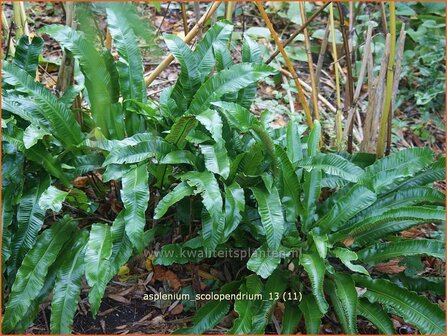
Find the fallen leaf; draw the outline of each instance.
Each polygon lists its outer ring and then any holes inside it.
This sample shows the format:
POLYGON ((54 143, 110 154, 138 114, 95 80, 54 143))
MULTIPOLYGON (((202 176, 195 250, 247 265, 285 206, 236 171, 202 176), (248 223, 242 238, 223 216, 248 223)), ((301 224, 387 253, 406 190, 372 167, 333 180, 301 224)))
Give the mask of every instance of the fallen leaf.
POLYGON ((73 183, 74 187, 79 188, 87 187, 85 186, 87 185, 89 178, 86 176, 79 176, 73 180, 73 183))
POLYGON ((130 270, 128 266, 126 265, 122 266, 121 266, 118 272, 118 277, 119 281, 124 282, 126 282, 129 278, 130 270))
POLYGON ((152 263, 155 258, 155 256, 151 255, 147 257, 146 260, 145 264, 146 270, 151 271, 149 272, 153 271, 153 265, 152 263))
POLYGON ((406 268, 407 267, 399 265, 400 260, 398 259, 394 259, 384 263, 380 263, 376 265, 375 265, 374 269, 379 272, 381 273, 390 274, 395 274, 403 272, 406 268))
POLYGON ((184 306, 183 308, 183 304, 179 303, 181 304, 177 304, 174 308, 170 310, 170 314, 173 315, 177 315, 183 312, 184 306))
POLYGON ((130 304, 130 300, 127 299, 121 296, 114 294, 108 294, 107 297, 115 301, 125 304, 130 304))
POLYGON ((167 281, 171 287, 175 290, 179 289, 182 285, 181 281, 179 279, 175 273, 170 270, 169 270, 162 266, 155 265, 153 266, 154 276, 153 281, 167 281))

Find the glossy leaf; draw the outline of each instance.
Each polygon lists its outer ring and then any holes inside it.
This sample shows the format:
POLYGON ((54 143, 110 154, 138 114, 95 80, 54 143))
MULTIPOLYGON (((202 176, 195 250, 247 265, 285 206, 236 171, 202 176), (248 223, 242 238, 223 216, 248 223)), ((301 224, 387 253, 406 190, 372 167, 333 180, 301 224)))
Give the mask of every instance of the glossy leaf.
POLYGON ((41 84, 37 82, 25 71, 12 64, 4 61, 2 65, 2 78, 4 82, 22 89, 26 91, 35 102, 40 114, 48 120, 56 137, 64 144, 69 147, 80 143, 83 136, 79 126, 71 113, 64 104, 60 103, 54 95, 45 87, 41 84))
POLYGON ((148 182, 148 174, 146 165, 141 165, 131 169, 123 175, 122 184, 121 196, 125 210, 124 213, 124 219, 126 223, 125 229, 127 235, 135 248, 140 252, 144 249, 143 242, 143 234, 146 221, 145 213, 148 206, 149 197, 150 197, 148 182))
POLYGON ((258 204, 258 210, 265 233, 268 247, 273 250, 277 250, 279 246, 284 233, 284 219, 281 204, 279 197, 278 190, 273 186, 269 192, 259 188, 251 188, 258 204))
POLYGON ((51 315, 50 326, 52 334, 68 334, 72 332, 72 325, 78 302, 80 298, 81 286, 81 281, 84 271, 84 257, 86 245, 88 239, 88 235, 87 231, 82 231, 77 237, 74 244, 64 254, 64 259, 57 273, 57 276, 53 291, 53 295, 51 305, 51 315))
POLYGON ((323 288, 324 278, 326 270, 325 264, 323 259, 315 252, 311 253, 305 253, 301 254, 300 259, 300 263, 304 268, 309 277, 311 284, 313 296, 314 296, 317 303, 318 307, 322 314, 326 313, 329 307, 327 302, 324 296, 323 288))
POLYGON ((50 267, 56 259, 62 249, 64 244, 70 237, 70 233, 74 230, 75 224, 71 218, 67 216, 55 223, 48 229, 38 236, 36 243, 32 249, 27 253, 17 273, 16 280, 13 284, 5 310, 2 327, 4 333, 11 333, 19 322, 27 312, 28 308, 39 294, 44 285, 45 278, 50 267))
POLYGON ((445 255, 444 242, 438 240, 426 239, 420 239, 416 240, 412 239, 402 240, 387 243, 378 243, 367 247, 357 252, 359 259, 365 262, 374 264, 378 262, 400 257, 418 255, 431 256, 445 260, 445 255))
POLYGON ((440 309, 438 305, 431 303, 425 298, 398 286, 386 280, 378 279, 373 279, 363 276, 353 275, 356 286, 367 288, 365 295, 371 302, 378 302, 384 305, 391 308, 393 312, 402 317, 407 322, 415 325, 421 333, 432 334, 445 334, 445 321, 444 312, 440 309))

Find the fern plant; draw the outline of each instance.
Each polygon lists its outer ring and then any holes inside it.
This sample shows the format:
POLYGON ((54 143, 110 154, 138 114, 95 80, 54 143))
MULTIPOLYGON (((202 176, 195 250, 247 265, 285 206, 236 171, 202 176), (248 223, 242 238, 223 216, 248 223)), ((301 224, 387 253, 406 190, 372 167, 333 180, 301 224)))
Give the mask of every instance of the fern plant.
POLYGON ((285 300, 282 333, 295 333, 303 316, 307 333, 320 333, 321 318, 333 308, 344 333, 357 333, 357 316, 370 320, 382 333, 395 333, 388 313, 395 314, 417 327, 421 333, 443 333, 445 328, 443 313, 437 305, 415 292, 442 290, 438 279, 415 277, 386 277, 374 273, 372 265, 394 258, 427 255, 443 259, 443 241, 434 239, 403 239, 398 233, 421 223, 443 223, 445 195, 430 185, 444 178, 445 157, 435 160, 431 150, 419 148, 400 151, 378 161, 372 155, 320 152, 320 123, 303 137, 293 116, 286 128, 272 128, 265 114, 258 118, 248 112, 257 90, 257 82, 275 73, 274 68, 261 64, 260 46, 247 38, 242 48, 242 63, 235 65, 228 47, 233 25, 223 20, 212 26, 193 50, 175 35, 164 35, 166 45, 182 67, 176 84, 162 92, 159 102, 148 99, 145 92, 142 57, 137 41, 147 39, 150 28, 140 24, 134 7, 128 3, 100 4, 93 10, 84 6, 83 20, 94 19, 96 10, 106 15, 108 27, 119 56, 116 62, 110 52, 91 37, 99 32, 73 30, 64 26, 53 25, 41 29, 73 54, 83 74, 83 82, 58 97, 34 79, 42 43, 41 37, 20 40, 13 63, 3 62, 2 72, 3 134, 2 272, 6 303, 2 327, 4 333, 23 333, 37 316, 40 304, 51 297, 51 332, 57 334, 70 333, 84 278, 89 286, 88 298, 93 316, 97 314, 108 282, 131 257, 142 252, 159 234, 180 230, 187 238, 180 243, 164 245, 154 262, 164 265, 198 262, 216 251, 234 248, 256 248, 242 273, 235 273, 234 280, 221 288, 221 294, 242 293, 262 294, 266 300, 211 301, 196 313, 192 327, 180 329, 177 333, 202 333, 215 327, 233 308, 238 314, 229 333, 263 333, 270 322, 273 309, 284 293, 303 293, 301 302, 285 300), (82 125, 75 118, 71 103, 79 93, 88 107, 82 111, 82 125), (88 193, 75 186, 74 180, 87 175, 91 185, 88 193), (123 208, 117 213, 107 207, 116 198, 123 208))

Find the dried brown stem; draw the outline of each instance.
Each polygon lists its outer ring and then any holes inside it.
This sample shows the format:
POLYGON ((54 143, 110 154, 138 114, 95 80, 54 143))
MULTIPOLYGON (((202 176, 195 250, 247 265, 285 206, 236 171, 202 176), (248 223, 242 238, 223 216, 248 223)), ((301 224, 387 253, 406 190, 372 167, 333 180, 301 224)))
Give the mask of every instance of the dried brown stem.
MULTIPOLYGON (((318 94, 315 75, 314 72, 314 65, 310 48, 310 42, 309 33, 306 27, 303 31, 305 48, 306 50, 308 64, 311 84, 312 90, 312 106, 314 114, 314 118, 319 121, 320 117, 318 106, 318 101, 317 94, 318 94)), ((299 3, 301 19, 302 22, 306 22, 307 20, 306 14, 303 1, 299 3)))
POLYGON ((312 118, 309 107, 306 100, 302 87, 300 83, 296 72, 278 36, 278 35, 274 29, 272 24, 263 6, 260 2, 254 2, 260 12, 261 16, 270 32, 277 47, 283 57, 289 71, 292 75, 294 81, 298 92, 298 99, 303 108, 308 126, 312 128, 313 124, 312 118))
MULTIPOLYGON (((316 17, 332 2, 328 1, 315 12, 309 18, 306 22, 291 34, 291 35, 283 44, 284 47, 288 45, 300 34, 301 34, 316 17)), ((268 64, 280 53, 279 49, 275 51, 265 63, 268 64)))
MULTIPOLYGON (((352 70, 350 53, 349 42, 349 38, 348 34, 342 6, 341 2, 337 2, 337 6, 339 14, 340 23, 342 35, 344 51, 346 56, 347 79, 346 98, 344 105, 345 112, 350 110, 352 106, 353 102, 353 85, 352 70)), ((348 134, 348 144, 347 149, 349 153, 352 153, 352 143, 353 139, 352 135, 354 122, 352 120, 351 123, 347 125, 349 129, 348 134)))
MULTIPOLYGON (((200 32, 201 28, 207 19, 213 15, 213 14, 218 8, 222 1, 215 1, 211 6, 208 11, 204 14, 193 28, 188 33, 183 40, 187 44, 191 42, 197 35, 200 32)), ((145 86, 149 86, 162 71, 174 60, 174 56, 170 53, 149 75, 145 77, 145 86)))
POLYGON ((186 6, 184 2, 181 2, 181 10, 183 23, 185 36, 189 33, 189 30, 187 17, 186 10, 186 6))

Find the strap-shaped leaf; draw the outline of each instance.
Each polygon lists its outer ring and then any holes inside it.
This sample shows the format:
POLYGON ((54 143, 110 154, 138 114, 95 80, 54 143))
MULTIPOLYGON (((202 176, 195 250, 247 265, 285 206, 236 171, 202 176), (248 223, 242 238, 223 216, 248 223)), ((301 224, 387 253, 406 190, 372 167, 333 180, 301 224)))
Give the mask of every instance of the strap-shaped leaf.
POLYGON ((298 122, 291 118, 287 126, 286 141, 286 148, 288 157, 292 164, 294 164, 303 158, 303 152, 301 140, 301 136, 299 130, 299 126, 298 122))
POLYGON ((63 258, 64 259, 57 273, 56 281, 54 286, 51 307, 51 315, 50 326, 52 334, 70 334, 72 331, 71 325, 72 325, 78 302, 81 289, 81 280, 84 273, 84 257, 86 245, 88 238, 88 232, 83 229, 78 235, 73 245, 65 251, 63 258))
POLYGON ((253 253, 247 263, 247 268, 260 276, 264 279, 267 279, 275 270, 278 266, 280 262, 282 257, 287 257, 290 253, 286 248, 281 248, 280 250, 274 251, 269 250, 267 244, 263 244, 253 253))
POLYGON ((209 131, 213 138, 216 143, 223 143, 222 135, 222 131, 223 123, 221 118, 219 114, 216 110, 209 109, 196 116, 196 119, 209 131))
POLYGON ((159 202, 156 207, 154 211, 154 219, 159 219, 163 217, 163 216, 171 206, 178 202, 185 197, 192 195, 194 191, 194 188, 190 186, 185 182, 181 182, 170 192, 163 197, 159 202))
POLYGON ((360 185, 356 185, 350 189, 348 193, 339 199, 332 207, 327 214, 318 221, 315 225, 318 228, 323 232, 336 231, 346 223, 350 219, 363 210, 367 208, 376 201, 377 198, 375 193, 360 185))
POLYGON ((445 278, 441 277, 424 277, 417 275, 414 277, 406 276, 402 273, 396 276, 396 277, 391 279, 394 283, 403 285, 406 288, 411 291, 418 292, 426 292, 426 291, 435 293, 441 295, 445 295, 445 278))
POLYGON ((380 333, 392 335, 396 333, 391 319, 378 303, 370 303, 366 298, 361 298, 358 302, 357 308, 358 310, 358 314, 364 317, 370 321, 380 332, 380 333))
MULTIPOLYGON (((106 9, 108 27, 120 58, 116 63, 117 70, 119 74, 119 78, 121 93, 124 99, 133 99, 139 102, 146 102, 146 87, 144 81, 143 70, 143 63, 136 35, 133 30, 132 23, 126 20, 126 15, 127 8, 121 4, 121 6, 117 4, 111 4, 106 9)), ((143 118, 132 112, 126 112, 126 121, 127 134, 135 134, 140 128, 141 123, 143 123, 143 118)), ((125 107, 129 104, 125 102, 125 107)))
POLYGON ((186 109, 200 82, 199 64, 197 57, 186 43, 176 35, 171 35, 165 34, 163 37, 168 48, 180 64, 181 68, 179 79, 172 92, 172 96, 180 107, 181 106, 186 109))
POLYGON ((392 188, 392 183, 402 178, 412 176, 419 171, 433 162, 433 158, 434 154, 432 150, 428 148, 411 148, 394 153, 365 168, 365 172, 359 180, 360 183, 375 191, 377 193, 382 193, 392 188))
POLYGON ((237 228, 240 223, 242 219, 242 213, 245 209, 245 200, 244 189, 240 187, 237 182, 233 182, 230 186, 224 185, 225 193, 225 218, 224 239, 229 238, 230 234, 237 228))
POLYGON ((92 115, 95 122, 107 139, 111 134, 118 135, 121 139, 124 134, 124 127, 120 128, 114 121, 110 114, 113 109, 112 104, 118 101, 118 80, 115 84, 115 75, 116 69, 111 55, 107 52, 101 53, 97 50, 93 40, 86 36, 81 32, 64 25, 49 25, 40 29, 41 33, 47 34, 59 42, 61 46, 71 51, 74 56, 79 59, 80 64, 86 79, 85 85, 87 89, 92 111, 92 115))
POLYGON ((124 210, 122 210, 115 219, 110 229, 112 242, 113 242, 111 255, 107 262, 103 262, 104 271, 94 286, 90 289, 89 300, 94 303, 92 305, 97 312, 107 285, 112 278, 118 273, 120 267, 128 261, 132 253, 133 249, 132 244, 126 234, 125 231, 124 210))
POLYGON ((259 122, 255 118, 250 111, 238 104, 230 102, 219 101, 212 103, 212 105, 219 107, 221 111, 227 120, 231 127, 235 128, 243 132, 248 132, 251 128, 259 122))
POLYGON ((446 177, 445 172, 445 155, 437 161, 428 167, 423 171, 419 173, 413 177, 405 180, 401 183, 395 185, 395 189, 404 189, 411 188, 417 186, 424 186, 433 183, 433 182, 445 180, 446 177))
POLYGON ((282 197, 281 201, 284 208, 287 221, 291 223, 296 221, 298 214, 303 212, 300 195, 301 191, 301 186, 298 177, 288 156, 284 149, 280 146, 276 144, 275 149, 277 156, 281 175, 281 179, 279 181, 279 193, 282 197))
POLYGON ((47 120, 44 116, 39 113, 39 109, 36 103, 25 97, 21 96, 17 96, 8 93, 8 94, 2 95, 2 110, 7 111, 13 114, 18 116, 23 119, 40 128, 48 132, 50 131, 51 127, 47 120))
POLYGON ((198 310, 194 316, 193 320, 194 326, 189 328, 185 328, 177 330, 174 334, 203 334, 205 331, 213 329, 228 313, 230 309, 230 304, 226 301, 211 301, 198 310))
POLYGON ((127 146, 135 145, 141 142, 150 141, 154 141, 157 139, 154 133, 146 132, 148 133, 139 133, 127 138, 120 140, 109 140, 104 138, 93 140, 89 139, 85 139, 78 147, 89 147, 104 150, 109 152, 119 147, 120 148, 127 146))
POLYGON ((197 61, 199 68, 199 72, 202 80, 208 75, 214 66, 215 62, 213 51, 213 45, 217 42, 226 43, 230 38, 234 26, 227 21, 219 21, 211 27, 206 33, 198 44, 194 52, 195 57, 197 61))
POLYGON ((170 145, 160 138, 152 140, 139 142, 134 145, 130 145, 113 149, 110 152, 103 164, 103 166, 109 165, 111 164, 138 163, 147 159, 157 157, 161 157, 169 152, 172 146, 170 145))
POLYGON ((303 229, 306 233, 310 229, 313 223, 314 218, 316 209, 317 202, 319 198, 321 192, 321 188, 322 170, 316 169, 309 172, 305 171, 303 175, 304 175, 303 191, 304 191, 303 209, 304 210, 302 215, 303 221, 302 220, 303 229))
POLYGON ((61 261, 61 253, 54 263, 50 267, 47 274, 42 287, 37 296, 32 300, 27 309, 27 312, 17 324, 14 329, 16 333, 24 334, 26 330, 30 327, 40 311, 41 304, 45 301, 53 288, 56 278, 56 273, 60 267, 61 261))
POLYGON ((20 39, 16 46, 15 54, 13 60, 13 64, 14 64, 29 74, 34 77, 36 73, 39 61, 39 57, 41 53, 43 48, 44 42, 42 38, 35 35, 30 42, 28 36, 24 35, 20 39))
POLYGON ((205 207, 212 216, 220 217, 220 215, 222 212, 222 208, 223 204, 222 197, 219 186, 215 177, 211 172, 189 172, 182 175, 181 178, 183 181, 187 181, 188 184, 196 187, 196 193, 201 193, 205 207))
POLYGON ((145 212, 148 206, 149 197, 148 174, 146 165, 141 165, 131 169, 123 175, 122 184, 121 197, 125 208, 124 215, 124 219, 126 223, 126 233, 135 248, 141 252, 143 249, 143 236, 144 228, 146 223, 145 212))
POLYGON ((281 204, 277 188, 273 185, 270 191, 268 191, 255 187, 251 188, 258 204, 258 210, 264 230, 268 247, 273 250, 275 250, 279 247, 285 230, 284 221, 281 204))
POLYGON ((235 92, 268 76, 275 72, 273 68, 267 65, 242 63, 234 65, 227 69, 220 72, 206 81, 199 89, 194 96, 189 107, 189 113, 195 115, 199 114, 209 108, 211 102, 216 101, 225 94, 235 92))
POLYGON ((23 137, 24 146, 27 150, 28 149, 33 146, 46 135, 50 135, 50 133, 44 129, 38 126, 31 124, 25 130, 23 137))
POLYGON ((358 334, 357 327, 357 300, 358 302, 357 294, 354 283, 350 275, 342 273, 335 273, 332 280, 325 282, 326 291, 330 296, 332 302, 335 309, 335 312, 341 324, 345 334, 358 334))
POLYGON ((136 36, 129 22, 125 18, 124 12, 122 6, 112 6, 106 8, 108 27, 114 43, 117 49, 120 59, 117 63, 117 68, 120 79, 120 87, 122 95, 124 99, 134 99, 143 103, 146 99, 146 95, 143 74, 143 68, 142 59, 136 36))
POLYGON ((169 142, 175 145, 180 149, 184 148, 186 144, 186 138, 190 131, 196 127, 197 121, 195 117, 191 116, 182 116, 175 122, 165 139, 169 142))
POLYGON ((381 215, 367 218, 359 223, 355 224, 349 235, 354 238, 359 243, 363 243, 374 240, 393 232, 401 231, 403 228, 395 224, 401 223, 405 224, 408 223, 409 225, 404 225, 405 228, 416 225, 417 223, 436 222, 441 222, 445 220, 445 209, 440 207, 418 206, 410 206, 390 210, 381 215))
POLYGON ((171 164, 169 165, 187 164, 192 165, 194 168, 196 165, 197 158, 192 152, 185 150, 176 150, 178 151, 173 151, 164 156, 160 161, 161 164, 171 164))
POLYGON ((221 241, 223 237, 223 232, 225 224, 224 218, 222 197, 218 183, 213 173, 208 171, 202 172, 197 172, 193 171, 182 175, 181 179, 186 182, 191 186, 196 186, 196 193, 201 193, 202 197, 202 202, 206 209, 209 215, 202 213, 202 216, 204 220, 204 232, 201 232, 208 238, 203 241, 205 245, 212 249, 217 246, 217 243, 221 241))
POLYGON ((326 270, 325 264, 323 259, 315 251, 310 253, 304 253, 300 255, 300 265, 304 267, 304 269, 308 275, 311 283, 312 293, 316 300, 318 307, 324 315, 327 311, 329 306, 324 296, 323 288, 324 278, 326 270))
POLYGON ((369 301, 382 303, 386 309, 390 309, 398 315, 402 317, 405 321, 414 325, 418 328, 421 333, 428 334, 445 334, 445 315, 438 305, 431 303, 425 298, 398 286, 386 280, 378 279, 372 279, 366 276, 352 275, 357 286, 367 288, 365 295, 369 301))
MULTIPOLYGON (((253 326, 253 320, 256 310, 260 307, 260 302, 256 300, 244 300, 236 300, 234 304, 234 309, 238 314, 238 318, 234 322, 232 327, 228 333, 231 334, 251 334, 253 326)), ((240 292, 243 293, 260 294, 262 287, 253 288, 253 286, 248 286, 248 284, 243 284, 240 288, 240 292)))
MULTIPOLYGON (((2 194, 1 215, 2 237, 2 269, 4 270, 7 262, 11 256, 17 257, 17 253, 12 254, 12 244, 11 246, 12 234, 10 228, 17 210, 16 206, 22 196, 24 180, 23 168, 24 166, 24 155, 16 149, 8 153, 3 152, 2 161, 2 183, 1 190, 2 194)), ((13 282, 13 277, 9 276, 10 282, 13 282)), ((19 249, 23 244, 19 243, 18 246, 19 249)), ((15 261, 10 264, 17 264, 15 261)), ((22 231, 24 227, 29 227, 27 226, 22 226, 22 231)), ((23 237, 23 232, 19 235, 23 237)), ((36 232, 33 236, 37 236, 36 232)), ((17 269, 18 265, 14 268, 17 269)), ((38 226, 40 227, 38 220, 38 226)))
POLYGON ((55 261, 64 244, 70 237, 71 232, 75 229, 75 224, 71 218, 67 216, 55 223, 48 229, 38 236, 37 241, 33 248, 27 253, 17 273, 16 279, 12 287, 6 307, 3 322, 3 333, 10 333, 24 316, 33 300, 38 296, 40 291, 43 287, 46 276, 49 268, 55 261))
POLYGON ((232 65, 234 64, 232 56, 226 44, 222 42, 215 42, 213 45, 213 49, 214 55, 216 62, 216 71, 221 71, 228 68, 232 65))
MULTIPOLYGON (((20 266, 26 253, 34 246, 39 232, 43 224, 45 213, 45 209, 43 209, 38 205, 38 201, 41 195, 50 183, 49 176, 45 176, 31 182, 36 184, 26 191, 20 200, 17 211, 17 229, 12 236, 11 247, 11 260, 10 264, 16 269, 20 266)), ((13 274, 8 275, 13 278, 15 278, 13 274)))
POLYGON ((302 313, 298 305, 293 301, 286 301, 285 304, 284 313, 281 328, 281 334, 289 335, 296 334, 297 329, 302 317, 302 313))
POLYGON ((83 135, 73 115, 65 105, 59 102, 55 96, 46 88, 41 84, 37 82, 25 71, 10 63, 3 61, 2 66, 2 79, 7 83, 25 90, 35 102, 40 114, 45 118, 47 118, 56 137, 67 147, 79 144, 82 140, 83 135))
POLYGON ((102 287, 105 288, 107 275, 109 267, 109 260, 112 253, 112 243, 110 226, 98 223, 92 225, 85 255, 85 275, 88 283, 91 288, 89 295, 89 301, 91 305, 91 309, 93 316, 96 316, 102 299, 102 293, 103 295, 102 287))
POLYGON ((213 145, 200 145, 200 149, 204 157, 205 163, 205 167, 210 171, 217 174, 221 175, 224 179, 228 178, 230 171, 230 162, 225 146, 221 144, 215 144, 213 145))
POLYGON ((319 144, 321 136, 321 125, 320 123, 317 119, 315 122, 314 120, 314 125, 310 132, 307 142, 307 156, 312 156, 317 154, 320 150, 319 148, 320 148, 319 144))
POLYGON ((382 214, 384 212, 393 208, 398 208, 413 205, 434 204, 441 205, 445 204, 445 194, 431 187, 411 187, 413 188, 399 190, 378 198, 376 202, 372 205, 358 214, 358 215, 355 219, 357 222, 363 218, 382 214))
MULTIPOLYGON (((258 44, 247 36, 244 36, 244 42, 242 48, 242 62, 245 62, 258 64, 262 62, 261 50, 258 44)), ((252 84, 240 90, 237 97, 237 103, 244 107, 248 109, 250 108, 253 102, 254 98, 256 94, 256 85, 252 84)))
POLYGON ((45 168, 48 173, 57 178, 66 186, 70 185, 70 182, 64 171, 62 169, 61 163, 56 159, 42 143, 38 143, 25 151, 25 155, 28 159, 37 163, 41 165, 45 168))
POLYGON ((322 153, 319 153, 303 159, 297 162, 297 166, 305 169, 309 171, 313 169, 321 169, 326 173, 332 175, 339 176, 348 181, 353 182, 357 182, 359 178, 363 173, 363 169, 357 166, 350 162, 346 159, 336 154, 329 153, 329 154, 322 153))
POLYGON ((214 250, 218 245, 221 241, 222 243, 225 226, 225 220, 223 212, 218 216, 220 217, 213 216, 209 213, 203 209, 201 217, 202 225, 202 235, 203 245, 210 250, 214 250))
POLYGON ((362 273, 366 275, 369 275, 369 273, 363 266, 354 264, 351 262, 358 260, 358 256, 355 252, 345 248, 336 247, 338 248, 333 249, 332 252, 344 265, 352 271, 355 272, 362 273))
POLYGON ((365 262, 374 264, 375 263, 403 256, 426 255, 431 256, 445 260, 445 255, 444 242, 438 240, 428 239, 419 239, 417 240, 410 239, 406 240, 402 240, 384 243, 378 243, 367 247, 357 252, 359 259, 365 262))
POLYGON ((299 305, 299 308, 303 314, 305 323, 306 333, 310 335, 315 334, 320 334, 321 320, 324 314, 320 310, 315 298, 313 295, 303 295, 302 299, 299 305))
POLYGON ((38 201, 40 207, 44 210, 50 209, 55 212, 59 212, 62 208, 62 204, 67 196, 68 192, 63 191, 53 186, 49 186, 41 195, 38 201))
POLYGON ((288 283, 289 275, 289 271, 282 270, 278 269, 271 274, 266 282, 263 294, 264 299, 262 301, 253 319, 253 334, 260 334, 265 333, 265 328, 269 322, 276 304, 279 298, 283 297, 283 294, 287 287, 288 283))

